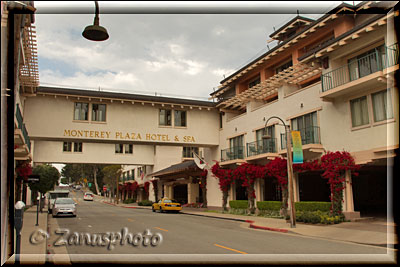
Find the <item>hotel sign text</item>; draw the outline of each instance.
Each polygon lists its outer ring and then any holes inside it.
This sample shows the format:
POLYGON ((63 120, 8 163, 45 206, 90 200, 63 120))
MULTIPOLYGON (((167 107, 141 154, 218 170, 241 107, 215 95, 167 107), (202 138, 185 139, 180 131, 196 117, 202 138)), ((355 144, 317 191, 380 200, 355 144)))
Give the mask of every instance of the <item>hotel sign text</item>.
POLYGON ((192 136, 182 136, 175 135, 174 136, 167 134, 145 133, 145 134, 130 132, 118 132, 104 131, 82 130, 69 130, 65 129, 63 136, 68 137, 74 137, 107 139, 131 140, 136 141, 153 141, 176 142, 186 142, 188 143, 195 142, 195 138, 192 136))

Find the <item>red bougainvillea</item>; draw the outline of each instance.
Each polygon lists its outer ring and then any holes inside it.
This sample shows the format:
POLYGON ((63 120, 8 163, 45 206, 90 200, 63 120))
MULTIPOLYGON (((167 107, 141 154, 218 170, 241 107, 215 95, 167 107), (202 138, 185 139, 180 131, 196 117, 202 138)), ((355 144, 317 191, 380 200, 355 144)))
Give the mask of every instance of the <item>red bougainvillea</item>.
POLYGON ((16 170, 17 176, 21 178, 26 181, 28 180, 28 176, 32 174, 32 168, 29 162, 24 162, 16 168, 16 170))
POLYGON ((355 164, 353 157, 349 153, 345 151, 341 152, 337 151, 338 152, 329 152, 322 156, 320 166, 324 172, 322 175, 323 178, 328 179, 328 184, 330 185, 331 195, 330 197, 332 205, 331 206, 331 215, 334 216, 341 214, 342 210, 343 195, 343 191, 346 185, 345 180, 345 171, 350 170, 353 176, 358 176, 357 170, 359 170, 360 166, 355 164))
POLYGON ((134 182, 130 184, 128 190, 132 192, 133 193, 135 193, 137 189, 139 186, 137 182, 135 180, 134 182))

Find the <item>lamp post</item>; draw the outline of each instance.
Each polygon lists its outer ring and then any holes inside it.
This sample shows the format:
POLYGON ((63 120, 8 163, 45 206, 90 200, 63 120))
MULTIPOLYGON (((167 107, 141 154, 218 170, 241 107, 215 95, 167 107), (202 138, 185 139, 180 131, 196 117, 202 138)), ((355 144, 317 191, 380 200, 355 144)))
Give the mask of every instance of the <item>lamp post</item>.
POLYGON ((263 138, 267 139, 271 137, 265 134, 267 134, 267 125, 269 120, 274 118, 280 120, 285 128, 287 147, 287 159, 288 157, 287 164, 288 182, 289 186, 289 199, 291 207, 290 212, 290 220, 291 228, 295 228, 296 226, 296 219, 294 201, 293 179, 293 171, 291 141, 291 136, 290 125, 286 125, 284 121, 280 118, 276 116, 272 116, 266 121, 264 130, 265 136, 264 134, 263 138))

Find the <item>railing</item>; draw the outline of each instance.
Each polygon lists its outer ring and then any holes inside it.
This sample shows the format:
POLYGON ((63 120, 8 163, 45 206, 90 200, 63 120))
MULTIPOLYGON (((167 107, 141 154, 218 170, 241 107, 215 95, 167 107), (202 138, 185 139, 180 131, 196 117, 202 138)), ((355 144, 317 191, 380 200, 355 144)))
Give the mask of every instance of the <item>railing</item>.
MULTIPOLYGON (((302 128, 304 129, 299 129, 301 136, 302 145, 311 144, 320 144, 320 128, 317 126, 310 126, 312 127, 302 128)), ((281 133, 281 149, 285 149, 287 148, 286 135, 285 133, 281 133)))
POLYGON ((272 139, 259 140, 254 142, 248 143, 247 144, 247 155, 248 157, 266 153, 276 153, 276 138, 272 138, 272 139))
POLYGON ((388 47, 384 46, 384 54, 376 49, 375 48, 375 52, 353 61, 337 69, 331 71, 321 76, 322 86, 322 93, 352 81, 359 79, 368 75, 384 69, 398 64, 399 52, 398 45, 397 43, 388 47))
POLYGON ((232 147, 227 149, 221 150, 221 161, 225 161, 237 159, 244 159, 244 146, 239 146, 237 147, 232 147))
POLYGON ((16 116, 18 124, 18 129, 21 129, 25 142, 29 149, 29 152, 31 149, 31 144, 30 139, 27 132, 25 124, 23 123, 23 119, 19 106, 19 104, 17 104, 16 107, 16 116))

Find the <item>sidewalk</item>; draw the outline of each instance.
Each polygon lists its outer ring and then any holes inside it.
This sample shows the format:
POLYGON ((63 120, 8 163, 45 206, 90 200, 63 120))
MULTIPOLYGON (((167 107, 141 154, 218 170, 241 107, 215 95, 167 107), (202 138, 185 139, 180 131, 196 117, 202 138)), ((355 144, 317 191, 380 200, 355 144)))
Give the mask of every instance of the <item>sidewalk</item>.
MULTIPOLYGON (((31 234, 37 230, 41 229, 47 232, 47 205, 43 209, 41 214, 39 210, 38 225, 36 227, 37 217, 37 207, 36 205, 27 209, 24 213, 23 222, 23 226, 21 231, 21 235, 20 260, 21 264, 30 264, 35 265, 44 264, 46 260, 46 242, 42 242, 39 244, 31 244, 30 240, 31 234)), ((15 260, 15 254, 7 260, 5 264, 13 264, 15 260)))
MULTIPOLYGON (((378 220, 351 222, 344 222, 339 224, 327 225, 320 224, 316 225, 307 224, 296 222, 296 228, 291 228, 289 223, 282 219, 268 218, 261 217, 229 214, 225 214, 214 212, 199 211, 194 208, 183 208, 181 213, 186 215, 203 216, 229 220, 233 220, 249 224, 245 226, 259 230, 267 230, 290 234, 297 234, 310 237, 327 239, 372 245, 379 246, 388 246, 393 248, 394 244, 399 244, 395 232, 395 226, 394 222, 387 222, 382 219, 378 220)), ((107 204, 125 208, 152 209, 148 206, 138 206, 137 203, 127 204, 120 203, 118 204, 110 203, 108 198, 96 196, 94 200, 107 204)))

